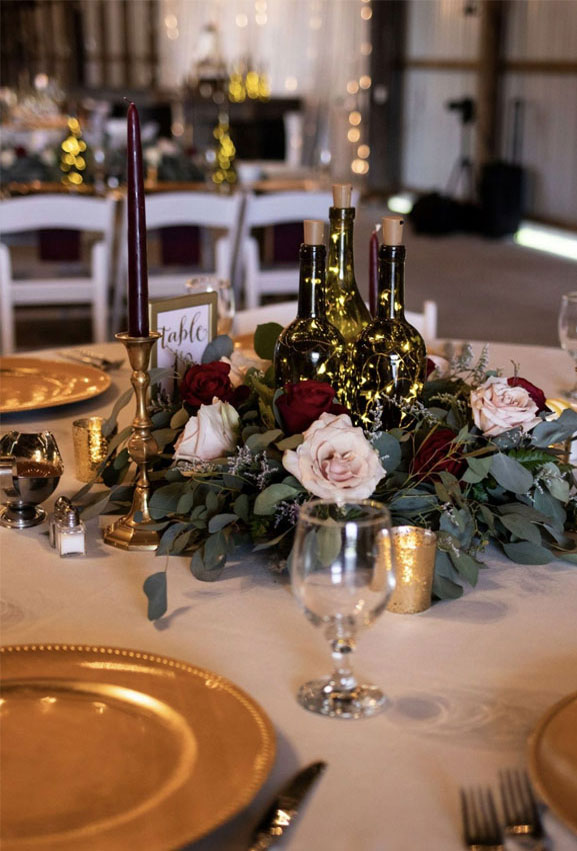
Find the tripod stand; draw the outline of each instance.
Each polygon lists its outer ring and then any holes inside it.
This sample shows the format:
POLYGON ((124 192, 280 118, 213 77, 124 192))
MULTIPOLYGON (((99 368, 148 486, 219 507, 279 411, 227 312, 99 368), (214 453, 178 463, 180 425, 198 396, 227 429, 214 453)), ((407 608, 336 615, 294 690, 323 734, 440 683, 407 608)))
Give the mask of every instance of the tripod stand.
POLYGON ((446 192, 449 197, 456 197, 461 183, 463 188, 463 198, 468 201, 472 201, 474 194, 474 179, 473 162, 471 158, 471 130, 475 115, 475 103, 470 97, 462 100, 448 102, 447 108, 458 112, 460 116, 461 133, 460 138, 460 152, 451 170, 446 192))

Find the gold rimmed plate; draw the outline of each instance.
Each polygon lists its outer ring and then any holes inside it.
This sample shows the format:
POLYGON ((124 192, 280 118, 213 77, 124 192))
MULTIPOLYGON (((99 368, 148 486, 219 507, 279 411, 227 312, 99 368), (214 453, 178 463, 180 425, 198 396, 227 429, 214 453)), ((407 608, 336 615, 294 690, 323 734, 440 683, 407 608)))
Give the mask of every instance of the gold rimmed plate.
POLYGON ((97 368, 81 364, 65 363, 57 361, 15 356, 0 358, 0 413, 11 413, 63 405, 89 399, 106 391, 111 383, 110 376, 97 368))
POLYGON ((133 650, 96 646, 38 645, 1 648, 1 714, 2 730, 0 765, 2 783, 0 845, 4 851, 28 848, 86 851, 121 851, 139 846, 150 851, 180 847, 209 833, 247 805, 265 781, 274 761, 275 739, 270 720, 252 698, 224 677, 180 661, 133 650))
POLYGON ((547 711, 538 724, 529 741, 529 771, 532 783, 538 795, 566 826, 577 834, 577 691, 564 698, 547 711))

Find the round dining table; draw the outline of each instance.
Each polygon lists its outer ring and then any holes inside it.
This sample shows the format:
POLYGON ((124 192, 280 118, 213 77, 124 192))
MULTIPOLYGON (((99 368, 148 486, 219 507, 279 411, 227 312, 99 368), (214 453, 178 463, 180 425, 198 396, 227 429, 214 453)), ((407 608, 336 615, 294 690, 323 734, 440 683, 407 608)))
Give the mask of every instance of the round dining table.
MULTIPOLYGON (((153 553, 124 551, 105 545, 101 533, 102 517, 87 521, 87 556, 63 559, 49 545, 46 524, 23 530, 0 529, 2 645, 59 644, 129 648, 186 662, 213 671, 233 681, 255 699, 274 724, 277 753, 271 773, 248 807, 193 845, 199 851, 233 851, 248 848, 251 831, 278 788, 301 767, 317 759, 329 764, 281 846, 299 851, 452 851, 463 848, 459 788, 497 784, 500 769, 526 769, 529 737, 545 710, 577 688, 577 565, 559 560, 536 566, 513 564, 493 545, 487 549, 477 585, 466 589, 461 599, 438 602, 422 613, 408 615, 386 612, 361 636, 354 663, 358 675, 382 687, 390 701, 382 714, 363 720, 332 719, 307 712, 295 700, 299 684, 330 672, 331 654, 322 633, 307 622, 292 596, 287 576, 255 557, 245 556, 227 565, 220 580, 205 584, 189 571, 190 556, 157 556, 153 553), (154 623, 147 619, 147 601, 141 586, 148 575, 168 567, 168 612, 154 623)), ((58 495, 72 495, 80 486, 74 475, 72 421, 81 417, 108 414, 114 402, 129 385, 130 371, 127 362, 111 374, 111 386, 99 396, 73 404, 4 415, 2 432, 51 430, 62 453, 65 470, 58 488, 44 506, 50 512, 58 495)), ((557 349, 491 343, 490 364, 512 375, 513 367, 555 399, 571 384, 572 370, 568 356, 557 349)), ((577 850, 577 837, 545 807, 543 820, 553 851, 577 850)), ((113 358, 124 356, 120 343, 97 345, 97 353, 113 358)), ((41 351, 34 357, 56 359, 56 351, 41 351)))

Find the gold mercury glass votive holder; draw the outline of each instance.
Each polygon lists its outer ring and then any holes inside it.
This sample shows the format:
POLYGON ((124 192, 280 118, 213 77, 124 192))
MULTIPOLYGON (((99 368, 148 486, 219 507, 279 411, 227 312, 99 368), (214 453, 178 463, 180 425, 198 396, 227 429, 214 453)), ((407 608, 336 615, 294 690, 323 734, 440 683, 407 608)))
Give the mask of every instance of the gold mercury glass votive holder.
POLYGON ((408 614, 422 612, 430 607, 435 563, 437 536, 430 530, 413 526, 401 526, 392 528, 392 539, 395 564, 396 587, 387 603, 386 610, 398 613, 408 614))
MULTIPOLYGON (((96 416, 74 420, 72 427, 76 477, 79 481, 86 482, 92 481, 97 470, 108 454, 109 439, 103 435, 102 430, 104 418, 96 416)), ((97 481, 102 481, 99 477, 97 481)))

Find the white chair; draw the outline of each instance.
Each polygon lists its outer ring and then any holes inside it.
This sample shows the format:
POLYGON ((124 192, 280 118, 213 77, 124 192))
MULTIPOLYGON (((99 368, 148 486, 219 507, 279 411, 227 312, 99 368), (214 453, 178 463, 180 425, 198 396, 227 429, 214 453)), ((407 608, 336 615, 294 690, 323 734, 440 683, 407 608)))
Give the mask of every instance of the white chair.
POLYGON ((263 306, 237 312, 234 319, 234 333, 239 336, 248 334, 254 332, 258 325, 273 322, 277 323, 285 327, 296 318, 298 301, 288 301, 263 306))
MULTIPOLYGON (((245 301, 245 306, 249 309, 257 307, 260 303, 262 295, 295 293, 298 289, 298 257, 295 257, 295 265, 289 268, 284 267, 263 270, 260 259, 258 243, 251 233, 252 228, 265 227, 311 219, 320 219, 328 221, 329 209, 333 205, 332 192, 303 191, 301 192, 282 192, 259 195, 250 194, 246 198, 239 251, 239 261, 242 265, 245 301)), ((353 207, 358 203, 358 192, 354 191, 352 201, 353 207)))
MULTIPOLYGON (((219 277, 233 280, 243 200, 243 196, 239 193, 227 196, 206 192, 183 191, 146 195, 146 226, 148 231, 175 226, 193 226, 225 231, 225 235, 217 238, 214 244, 214 272, 219 277)), ((119 259, 113 305, 113 323, 117 331, 121 319, 127 276, 127 231, 126 202, 124 202, 122 233, 119 248, 119 259)), ((195 270, 191 269, 184 272, 149 275, 148 281, 150 298, 185 295, 185 284, 193 275, 195 270)))
POLYGON ((410 311, 405 311, 405 316, 408 322, 416 328, 422 336, 426 342, 432 341, 437 338, 437 302, 430 300, 423 301, 423 312, 421 313, 410 311))
POLYGON ((101 199, 57 194, 8 199, 0 202, 0 234, 2 238, 15 234, 54 229, 68 229, 101 234, 105 238, 93 245, 91 253, 90 276, 14 279, 10 250, 6 244, 0 244, 0 291, 2 351, 6 355, 14 350, 15 338, 14 306, 19 305, 35 305, 91 303, 93 339, 97 343, 107 340, 108 322, 108 287, 113 236, 115 202, 113 198, 101 199))
MULTIPOLYGON (((253 332, 259 324, 274 322, 286 326, 296 317, 297 309, 297 301, 286 301, 262 306, 237 312, 234 321, 234 334, 243 335, 253 332)), ((409 311, 405 312, 406 319, 419 331, 426 341, 431 341, 437 338, 437 304, 433 301, 424 301, 423 306, 423 313, 409 311)))

